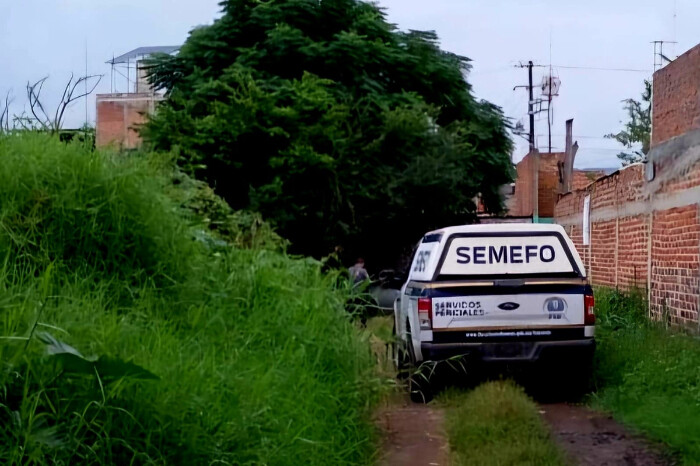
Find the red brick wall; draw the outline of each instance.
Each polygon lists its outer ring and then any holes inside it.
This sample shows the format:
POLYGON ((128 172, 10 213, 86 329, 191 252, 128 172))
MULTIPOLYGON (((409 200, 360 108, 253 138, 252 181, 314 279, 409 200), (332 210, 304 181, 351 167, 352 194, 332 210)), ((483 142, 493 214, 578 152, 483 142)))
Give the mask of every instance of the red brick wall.
POLYGON ((700 127, 700 44, 685 53, 654 74, 653 87, 653 117, 652 146, 657 145, 674 137, 700 127))
POLYGON ((658 317, 668 316, 673 323, 682 323, 690 321, 698 322, 698 294, 700 290, 699 268, 700 260, 700 222, 697 205, 675 208, 655 213, 652 229, 652 286, 650 296, 652 312, 658 317))
POLYGON ((693 162, 677 173, 670 168, 657 172, 657 180, 647 183, 644 179, 644 165, 635 165, 600 179, 586 188, 562 196, 555 208, 555 220, 565 226, 581 256, 593 285, 628 289, 632 287, 647 289, 650 301, 650 311, 657 318, 668 318, 672 323, 697 326, 700 300, 700 197, 700 162, 693 162), (584 197, 591 196, 591 244, 583 247, 582 228, 584 197))
POLYGON ((584 189, 587 186, 592 183, 597 179, 605 175, 605 173, 601 171, 592 171, 574 170, 573 173, 572 184, 571 188, 574 190, 584 189))
MULTIPOLYGON (((543 217, 552 217, 559 192, 559 175, 557 163, 563 160, 564 153, 539 153, 539 160, 538 190, 539 208, 538 216, 543 217)), ((510 215, 517 216, 529 216, 534 214, 534 190, 533 186, 534 180, 534 166, 536 162, 534 154, 528 154, 516 167, 517 172, 515 186, 515 193, 511 205, 510 215)))
POLYGON ((582 257, 593 284, 619 287, 625 289, 636 286, 647 288, 651 313, 654 317, 697 328, 699 324, 698 313, 700 302, 700 46, 697 46, 654 74, 652 149, 649 155, 654 171, 652 179, 647 182, 644 177, 646 165, 633 165, 586 187, 563 196, 555 206, 555 220, 566 227, 582 257), (591 245, 582 246, 583 198, 591 196, 591 245))
POLYGON ((153 110, 154 104, 158 97, 151 94, 135 94, 101 94, 97 96, 96 146, 101 147, 109 145, 114 145, 123 149, 133 149, 141 146, 141 139, 137 131, 137 127, 145 122, 147 114, 153 110))
POLYGON ((654 198, 664 201, 669 198, 684 197, 687 205, 680 206, 666 205, 667 209, 654 211, 651 234, 651 281, 650 302, 652 311, 656 316, 670 319, 673 323, 698 322, 698 312, 700 284, 700 148, 697 144, 700 125, 700 44, 654 74, 652 148, 669 147, 668 151, 661 156, 652 157, 656 173, 654 180, 649 183, 654 198))
POLYGON ((647 214, 618 218, 617 245, 617 251, 616 286, 625 289, 635 288, 642 289, 647 287, 648 273, 648 267, 649 223, 647 214))
POLYGON ((591 244, 588 270, 591 277, 600 285, 612 287, 616 286, 616 248, 617 244, 616 221, 612 220, 611 221, 595 222, 591 224, 591 244))
POLYGON ((514 194, 509 203, 509 215, 518 216, 531 216, 533 213, 533 198, 534 192, 533 188, 534 176, 534 158, 531 154, 527 154, 516 166, 516 176, 514 194))
MULTIPOLYGON (((543 217, 554 217, 554 211, 560 192, 559 163, 564 161, 565 153, 539 153, 539 160, 538 192, 539 206, 538 216, 543 217)), ((509 215, 516 216, 533 216, 534 206, 533 200, 534 194, 533 183, 535 158, 532 154, 528 154, 516 167, 515 193, 508 203, 509 215)), ((591 183, 597 178, 603 175, 602 172, 574 170, 572 181, 572 189, 582 189, 591 183)))
POLYGON ((553 217, 554 213, 554 207, 558 197, 560 186, 560 180, 558 162, 563 162, 564 158, 564 153, 540 153, 539 179, 538 177, 539 185, 538 195, 539 203, 539 217, 553 217))

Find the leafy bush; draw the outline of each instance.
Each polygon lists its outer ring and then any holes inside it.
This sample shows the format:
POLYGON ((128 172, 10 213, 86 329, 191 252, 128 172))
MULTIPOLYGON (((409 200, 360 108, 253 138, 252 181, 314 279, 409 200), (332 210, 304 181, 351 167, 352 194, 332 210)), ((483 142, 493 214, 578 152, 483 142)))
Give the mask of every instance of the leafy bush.
POLYGON ((598 389, 593 401, 601 407, 612 411, 618 418, 664 443, 679 453, 687 464, 700 464, 700 445, 697 441, 700 434, 700 339, 677 329, 666 329, 662 323, 651 321, 646 317, 647 305, 644 297, 639 291, 626 294, 609 290, 599 290, 597 294, 596 311, 598 316, 597 337, 598 345, 595 377, 598 389))
POLYGON ((20 136, 0 140, 0 362, 0 463, 5 464, 313 464, 354 464, 367 462, 372 452, 371 429, 367 410, 373 392, 372 363, 366 343, 343 311, 344 293, 335 290, 316 261, 290 258, 278 251, 221 247, 215 254, 194 239, 201 224, 172 194, 172 174, 163 169, 163 160, 144 154, 131 157, 89 151, 42 137, 20 136))
POLYGON ((286 249, 287 242, 277 234, 273 230, 269 223, 265 222, 260 214, 244 211, 234 211, 227 202, 217 195, 211 187, 204 182, 192 178, 181 172, 177 172, 174 181, 176 185, 171 191, 171 196, 179 202, 186 209, 194 214, 203 227, 216 238, 236 247, 277 250, 281 251, 286 249))
POLYGON ((322 257, 341 244, 350 255, 364 255, 375 267, 392 266, 403 249, 414 244, 426 230, 475 220, 475 197, 480 193, 488 210, 501 211, 500 186, 512 180, 511 147, 505 120, 499 108, 475 98, 466 79, 470 60, 442 50, 435 32, 399 32, 376 4, 356 0, 278 0, 272 1, 224 0, 222 16, 209 26, 195 28, 176 56, 161 56, 150 65, 154 84, 167 90, 168 97, 142 133, 158 149, 179 148, 181 165, 212 185, 234 208, 262 212, 292 244, 292 251, 322 257))

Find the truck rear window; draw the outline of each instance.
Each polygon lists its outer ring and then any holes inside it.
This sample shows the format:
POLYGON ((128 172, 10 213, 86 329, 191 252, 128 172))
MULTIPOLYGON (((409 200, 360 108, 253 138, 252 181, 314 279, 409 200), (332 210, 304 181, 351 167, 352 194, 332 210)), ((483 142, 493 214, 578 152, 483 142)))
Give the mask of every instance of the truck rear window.
POLYGON ((568 245, 557 232, 530 232, 524 233, 455 234, 448 239, 436 274, 445 278, 459 276, 537 276, 554 274, 559 275, 580 275, 579 270, 568 245))

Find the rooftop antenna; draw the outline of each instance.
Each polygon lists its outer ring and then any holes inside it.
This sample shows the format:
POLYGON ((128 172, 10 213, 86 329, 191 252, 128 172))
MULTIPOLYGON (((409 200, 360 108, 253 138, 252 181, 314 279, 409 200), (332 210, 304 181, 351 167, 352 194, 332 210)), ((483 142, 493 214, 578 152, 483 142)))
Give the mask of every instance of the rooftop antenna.
POLYGON ((548 127, 548 151, 551 155, 552 150, 551 133, 551 125, 553 117, 552 110, 551 111, 552 103, 552 28, 550 24, 549 47, 549 80, 547 88, 548 90, 548 107, 547 111, 548 127))
POLYGON ((675 46, 677 38, 677 0, 674 0, 673 7, 673 39, 672 54, 677 58, 675 51, 676 50, 675 46))
POLYGON ((667 57, 663 52, 663 48, 664 44, 676 44, 676 41, 657 40, 652 42, 654 49, 654 62, 653 71, 655 72, 673 60, 667 57))
POLYGON ((85 129, 87 133, 88 121, 88 89, 87 85, 88 67, 88 58, 87 43, 87 39, 85 39, 85 74, 86 78, 84 82, 85 86, 85 129))
POLYGON ((541 101, 547 103, 547 110, 548 138, 548 149, 549 153, 552 153, 551 127, 553 118, 553 97, 558 96, 561 82, 558 76, 554 76, 551 61, 552 63, 552 31, 550 26, 550 55, 549 74, 543 78, 541 86, 541 93, 542 97, 541 101))

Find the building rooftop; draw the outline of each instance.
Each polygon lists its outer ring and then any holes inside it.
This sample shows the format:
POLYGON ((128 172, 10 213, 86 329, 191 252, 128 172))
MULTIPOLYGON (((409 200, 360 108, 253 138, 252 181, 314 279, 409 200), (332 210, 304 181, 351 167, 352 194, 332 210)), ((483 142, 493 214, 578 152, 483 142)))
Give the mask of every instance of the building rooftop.
POLYGON ((105 63, 113 65, 118 64, 127 63, 139 57, 160 53, 171 54, 179 50, 180 46, 149 46, 139 47, 133 50, 105 62, 105 63))

